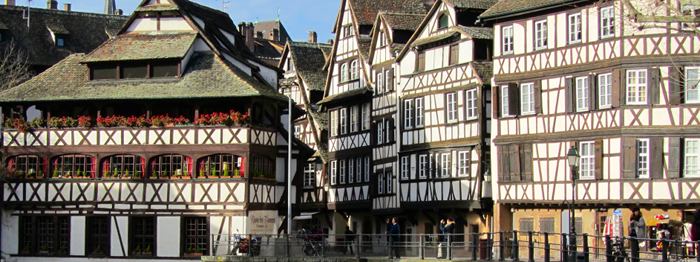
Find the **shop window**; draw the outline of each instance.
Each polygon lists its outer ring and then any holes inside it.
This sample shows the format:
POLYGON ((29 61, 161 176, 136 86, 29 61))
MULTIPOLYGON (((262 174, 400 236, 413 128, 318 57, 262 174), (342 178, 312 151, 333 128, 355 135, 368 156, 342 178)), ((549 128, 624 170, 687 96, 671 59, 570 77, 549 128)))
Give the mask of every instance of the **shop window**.
POLYGON ((188 257, 199 257, 207 254, 209 247, 209 225, 206 217, 183 217, 182 222, 183 223, 184 255, 188 257))
POLYGON ((156 239, 156 221, 155 217, 131 217, 129 223, 129 255, 135 257, 152 257, 155 255, 156 239))

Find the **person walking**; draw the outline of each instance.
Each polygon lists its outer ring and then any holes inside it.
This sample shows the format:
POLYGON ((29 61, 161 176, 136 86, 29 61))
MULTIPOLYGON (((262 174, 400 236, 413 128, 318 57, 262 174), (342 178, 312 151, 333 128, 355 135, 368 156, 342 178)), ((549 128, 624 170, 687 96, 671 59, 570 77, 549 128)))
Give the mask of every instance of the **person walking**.
POLYGON ((398 223, 398 219, 395 217, 393 217, 390 222, 387 226, 390 243, 390 253, 389 258, 395 258, 399 259, 400 257, 399 251, 400 233, 400 226, 398 223))
POLYGON ((640 209, 636 207, 632 209, 632 214, 630 218, 629 229, 630 243, 631 253, 631 262, 639 262, 640 260, 639 254, 640 246, 640 241, 646 241, 643 239, 647 237, 646 232, 646 224, 640 209))
POLYGON ((354 231, 351 230, 349 226, 346 226, 346 230, 344 234, 345 236, 345 240, 346 248, 345 252, 347 255, 348 251, 352 256, 354 254, 353 247, 356 236, 354 231))
POLYGON ((447 223, 446 219, 440 219, 439 229, 438 242, 439 240, 437 256, 439 258, 446 258, 446 248, 445 250, 446 245, 446 241, 445 228, 447 224, 447 223))

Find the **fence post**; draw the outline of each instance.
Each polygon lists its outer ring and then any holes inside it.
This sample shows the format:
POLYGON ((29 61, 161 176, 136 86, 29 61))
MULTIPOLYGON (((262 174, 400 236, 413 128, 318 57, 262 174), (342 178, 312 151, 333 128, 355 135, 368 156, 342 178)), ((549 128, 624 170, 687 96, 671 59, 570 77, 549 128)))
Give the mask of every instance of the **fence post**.
MULTIPOLYGON (((662 239, 662 261, 665 262, 669 262, 669 256, 668 251, 669 253, 668 246, 668 242, 666 239, 662 239)), ((635 257, 633 253, 633 258, 638 258, 639 256, 639 254, 635 257)))
POLYGON ((487 261, 491 261, 493 258, 493 234, 495 233, 490 232, 488 233, 487 234, 486 249, 487 257, 487 261))
POLYGON ((446 245, 447 253, 447 259, 450 260, 452 259, 452 236, 451 234, 447 234, 447 247, 446 245))
POLYGON ((696 261, 699 262, 700 262, 700 241, 693 243, 694 253, 695 257, 696 255, 696 261))
POLYGON ((550 252, 549 233, 545 232, 544 235, 544 256, 545 262, 549 262, 551 261, 550 252))
POLYGON ((516 262, 519 261, 519 248, 518 233, 517 231, 513 231, 512 234, 513 239, 511 243, 512 247, 511 248, 511 259, 516 262))
POLYGON ((393 258, 392 250, 393 246, 393 243, 392 245, 393 240, 391 236, 389 234, 388 241, 388 258, 391 259, 393 258))
POLYGON ((359 260, 360 256, 361 248, 361 235, 359 238, 356 234, 355 236, 354 242, 355 246, 354 250, 355 252, 355 258, 359 260))
POLYGON ((425 257, 424 256, 424 244, 425 246, 424 239, 425 237, 423 235, 419 235, 419 250, 418 248, 419 257, 422 261, 425 257))
POLYGON ((290 236, 289 234, 285 234, 286 252, 287 257, 289 258, 291 254, 290 247, 290 236))
POLYGON ((583 250, 585 262, 589 262, 589 250, 588 239, 588 235, 589 234, 585 233, 583 235, 583 250))
POLYGON ((613 256, 612 241, 612 237, 611 239, 610 235, 606 235, 605 238, 605 250, 606 262, 612 262, 614 261, 613 256))
POLYGON ((534 232, 530 231, 528 233, 528 262, 534 262, 534 246, 533 237, 533 233, 534 232))
POLYGON ((503 232, 499 232, 499 261, 504 261, 505 259, 505 237, 503 232))
POLYGON ((477 261, 477 256, 479 241, 479 237, 478 233, 473 233, 472 236, 472 261, 477 261))
POLYGON ((566 262, 569 260, 568 251, 567 253, 568 247, 567 235, 563 233, 561 234, 560 245, 561 261, 566 262))

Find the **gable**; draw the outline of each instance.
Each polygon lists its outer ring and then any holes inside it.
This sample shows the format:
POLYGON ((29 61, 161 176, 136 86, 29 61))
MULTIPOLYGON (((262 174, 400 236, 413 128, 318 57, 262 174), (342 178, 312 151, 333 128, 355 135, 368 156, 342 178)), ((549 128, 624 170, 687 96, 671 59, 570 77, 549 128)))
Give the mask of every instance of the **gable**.
POLYGON ((439 28, 439 24, 441 16, 446 16, 448 23, 446 28, 452 27, 456 25, 456 13, 454 8, 443 1, 441 3, 435 11, 436 12, 432 12, 425 27, 423 27, 419 35, 419 39, 422 38, 428 37, 432 35, 440 33, 441 29, 439 28))

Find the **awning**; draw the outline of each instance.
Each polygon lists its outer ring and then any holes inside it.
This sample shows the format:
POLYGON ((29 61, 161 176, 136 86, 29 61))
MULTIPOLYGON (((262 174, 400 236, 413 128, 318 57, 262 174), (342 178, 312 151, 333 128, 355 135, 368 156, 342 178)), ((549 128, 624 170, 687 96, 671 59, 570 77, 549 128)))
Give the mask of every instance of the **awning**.
POLYGON ((292 219, 295 220, 308 220, 312 219, 312 216, 320 212, 303 212, 298 216, 296 216, 292 219))

